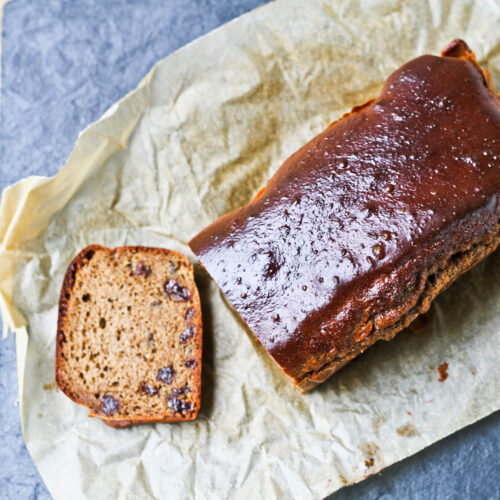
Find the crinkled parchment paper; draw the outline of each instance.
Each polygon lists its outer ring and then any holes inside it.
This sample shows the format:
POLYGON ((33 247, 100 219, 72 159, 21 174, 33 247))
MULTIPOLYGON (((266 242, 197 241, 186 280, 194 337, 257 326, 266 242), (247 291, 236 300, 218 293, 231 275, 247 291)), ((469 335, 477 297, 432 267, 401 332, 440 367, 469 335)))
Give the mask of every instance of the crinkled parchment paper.
POLYGON ((381 342, 310 394, 302 395, 296 391, 225 303, 215 285, 201 269, 197 270, 204 315, 203 405, 198 419, 192 423, 147 425, 121 430, 110 429, 54 388, 54 359, 58 292, 68 263, 79 250, 92 242, 110 246, 133 244, 164 246, 185 252, 195 261, 185 242, 219 216, 247 202, 290 154, 348 109, 376 95, 384 79, 403 62, 423 53, 438 53, 446 43, 459 36, 467 40, 500 87, 500 10, 498 2, 409 1, 303 1, 278 0, 222 27, 158 63, 138 88, 82 133, 65 167, 53 178, 27 178, 4 191, 0 208, 0 290, 3 321, 16 331, 18 343, 21 415, 26 444, 54 498, 320 498, 344 485, 359 480, 500 408, 500 254, 496 253, 461 279, 436 302, 432 326, 419 334, 406 331, 390 343, 381 342), (449 378, 439 383, 437 366, 448 361, 449 378))

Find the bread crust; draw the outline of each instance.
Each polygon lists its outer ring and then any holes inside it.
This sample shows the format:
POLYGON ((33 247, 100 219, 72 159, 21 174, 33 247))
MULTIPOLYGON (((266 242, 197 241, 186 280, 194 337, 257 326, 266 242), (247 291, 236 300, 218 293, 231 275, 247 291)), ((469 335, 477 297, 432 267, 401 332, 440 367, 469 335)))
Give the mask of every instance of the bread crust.
POLYGON ((318 370, 308 373, 296 384, 302 393, 306 393, 329 378, 332 374, 344 367, 349 362, 379 340, 391 341, 397 334, 410 325, 419 315, 424 314, 429 310, 433 300, 441 293, 451 286, 455 280, 496 250, 500 243, 500 226, 494 238, 487 237, 484 241, 479 242, 464 250, 453 254, 442 263, 434 265, 426 274, 425 278, 422 278, 423 288, 419 293, 415 293, 405 305, 406 312, 401 315, 396 323, 382 329, 375 334, 367 337, 359 343, 353 345, 352 350, 333 360, 318 370))
POLYGON ((323 381, 379 339, 388 340, 426 310, 435 296, 451 284, 457 277, 497 248, 500 213, 500 137, 499 133, 500 105, 487 71, 481 68, 464 41, 456 40, 443 50, 442 57, 424 55, 402 66, 388 78, 377 98, 353 109, 288 158, 249 204, 218 219, 188 242, 191 248, 222 290, 226 298, 285 373, 304 393, 323 381), (461 254, 460 266, 450 259, 461 254), (436 272, 435 283, 426 284, 436 272))
POLYGON ((193 273, 193 284, 194 282, 194 273, 188 259, 182 254, 173 250, 153 247, 137 246, 124 246, 111 249, 97 244, 93 244, 83 249, 70 263, 64 277, 59 299, 59 308, 57 326, 55 363, 55 379, 58 387, 68 397, 76 403, 89 408, 89 417, 97 417, 111 427, 121 428, 133 425, 159 423, 170 423, 193 420, 198 416, 201 400, 202 316, 199 293, 195 283, 191 292, 197 320, 195 325, 196 333, 194 341, 196 348, 196 357, 199 361, 193 370, 196 394, 199 395, 194 402, 192 411, 166 416, 140 416, 136 418, 126 419, 98 414, 92 410, 91 395, 73 391, 66 377, 65 362, 62 348, 66 338, 66 314, 78 271, 91 259, 95 252, 100 251, 118 254, 122 252, 148 252, 158 255, 174 257, 186 263, 193 273))

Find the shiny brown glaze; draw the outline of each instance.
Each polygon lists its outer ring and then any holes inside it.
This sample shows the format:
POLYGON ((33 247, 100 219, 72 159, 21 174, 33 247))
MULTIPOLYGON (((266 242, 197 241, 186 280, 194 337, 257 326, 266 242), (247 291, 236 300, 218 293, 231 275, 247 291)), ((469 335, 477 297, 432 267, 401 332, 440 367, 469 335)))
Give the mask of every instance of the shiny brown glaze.
POLYGON ((407 63, 389 77, 377 99, 355 109, 320 134, 289 158, 269 181, 264 191, 247 205, 222 217, 200 233, 190 242, 190 246, 220 287, 229 301, 285 372, 298 383, 308 374, 313 373, 363 339, 395 323, 427 270, 456 252, 461 251, 496 232, 500 216, 500 101, 488 87, 490 82, 463 41, 455 41, 444 50, 445 57, 425 55, 407 63))

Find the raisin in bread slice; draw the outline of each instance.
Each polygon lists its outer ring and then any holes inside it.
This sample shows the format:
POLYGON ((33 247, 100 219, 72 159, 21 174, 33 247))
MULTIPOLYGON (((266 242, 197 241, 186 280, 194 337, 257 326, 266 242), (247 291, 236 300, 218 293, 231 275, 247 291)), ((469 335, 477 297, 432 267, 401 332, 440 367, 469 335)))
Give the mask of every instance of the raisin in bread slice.
POLYGON ((113 249, 93 245, 83 250, 71 263, 65 275, 60 298, 56 352, 56 380, 60 389, 74 401, 90 408, 89 416, 97 416, 110 426, 119 427, 145 423, 182 421, 195 419, 200 405, 201 381, 202 325, 199 296, 194 280, 193 269, 187 258, 180 253, 166 249, 143 247, 121 247, 113 249))

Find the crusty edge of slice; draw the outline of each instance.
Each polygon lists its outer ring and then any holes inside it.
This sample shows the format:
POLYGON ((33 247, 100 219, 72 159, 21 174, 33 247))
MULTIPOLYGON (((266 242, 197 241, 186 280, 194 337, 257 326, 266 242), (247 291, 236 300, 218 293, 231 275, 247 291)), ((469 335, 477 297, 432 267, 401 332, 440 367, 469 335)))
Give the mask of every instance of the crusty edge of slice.
POLYGON ((155 247, 137 246, 125 246, 110 248, 97 244, 93 244, 83 249, 70 263, 64 277, 59 298, 56 343, 55 370, 56 383, 60 390, 74 402, 89 409, 89 417, 97 417, 110 426, 116 428, 121 428, 133 425, 160 423, 171 423, 194 420, 197 416, 200 408, 201 397, 202 343, 202 315, 200 298, 196 282, 192 292, 192 299, 197 315, 195 345, 196 343, 196 356, 200 361, 195 368, 195 382, 196 392, 199 396, 195 402, 193 410, 185 415, 174 415, 163 417, 140 417, 133 419, 124 419, 103 416, 93 412, 85 394, 77 394, 70 389, 66 381, 64 371, 64 360, 61 355, 62 351, 61 344, 65 337, 64 331, 65 323, 65 312, 72 291, 77 273, 84 265, 89 256, 93 256, 94 252, 100 250, 111 253, 118 253, 133 250, 140 252, 151 252, 164 255, 174 255, 188 264, 193 275, 194 283, 194 268, 184 254, 173 250, 155 247))

